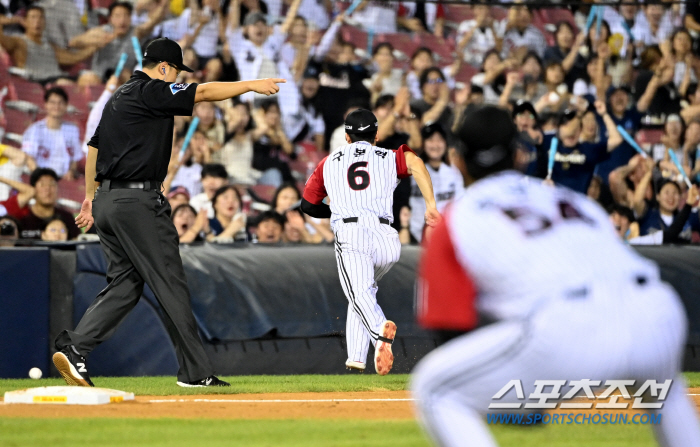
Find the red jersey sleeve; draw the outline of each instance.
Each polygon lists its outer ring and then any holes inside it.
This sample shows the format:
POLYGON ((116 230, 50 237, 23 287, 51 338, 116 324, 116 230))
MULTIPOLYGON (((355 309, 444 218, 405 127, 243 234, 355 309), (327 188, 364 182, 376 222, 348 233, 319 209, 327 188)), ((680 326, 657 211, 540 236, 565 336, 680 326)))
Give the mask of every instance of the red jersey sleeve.
POLYGON ((447 223, 449 219, 444 218, 435 228, 425 248, 420 262, 417 297, 417 316, 419 324, 428 329, 461 330, 471 330, 477 325, 478 317, 476 306, 476 287, 468 273, 458 261, 453 244, 450 237, 447 223))
POLYGON ((405 143, 399 147, 399 148, 395 150, 396 154, 397 173, 397 177, 400 179, 410 177, 406 163, 405 152, 412 152, 415 156, 415 152, 409 147, 405 143))
POLYGON ((327 195, 327 194, 324 182, 323 173, 324 166, 328 156, 323 158, 307 181, 304 189, 303 196, 304 199, 313 204, 320 204, 327 195))

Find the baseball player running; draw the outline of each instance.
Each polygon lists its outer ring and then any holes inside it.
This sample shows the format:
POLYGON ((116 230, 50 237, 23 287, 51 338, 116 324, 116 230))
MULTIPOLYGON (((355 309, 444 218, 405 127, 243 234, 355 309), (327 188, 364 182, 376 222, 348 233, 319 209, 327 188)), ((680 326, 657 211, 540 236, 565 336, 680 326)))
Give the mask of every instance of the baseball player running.
POLYGON ((664 414, 660 424, 653 426, 658 441, 663 447, 700 446, 700 430, 694 406, 687 396, 679 370, 685 342, 687 321, 684 310, 674 290, 659 279, 659 269, 620 241, 605 212, 595 202, 574 191, 525 180, 525 176, 512 170, 516 131, 507 111, 488 106, 467 115, 457 134, 463 145, 458 166, 469 186, 460 200, 455 201, 433 233, 421 260, 417 315, 422 325, 431 329, 466 331, 474 328, 478 319, 494 322, 454 339, 429 354, 416 366, 411 385, 420 418, 430 435, 440 446, 496 446, 483 418, 491 403, 516 405, 507 408, 525 408, 533 402, 531 394, 549 396, 551 389, 536 388, 535 380, 562 380, 561 397, 572 391, 571 381, 593 380, 588 389, 595 390, 596 381, 605 386, 607 380, 634 380, 638 388, 650 379, 660 384, 673 380, 664 401, 661 390, 648 390, 642 401, 647 404, 662 400, 663 408, 646 410, 664 414), (520 380, 523 393, 511 389, 501 400, 493 397, 513 380, 520 380))
POLYGON ((392 211, 393 193, 400 179, 413 175, 425 200, 426 205, 425 220, 432 227, 439 219, 430 178, 423 162, 406 144, 395 150, 375 147, 378 122, 373 113, 365 109, 358 109, 347 116, 345 123, 347 145, 341 146, 321 161, 306 183, 301 209, 312 217, 331 218, 331 225, 335 234, 336 256, 341 285, 349 302, 346 327, 348 357, 346 367, 364 372, 370 340, 375 347, 375 371, 385 376, 393 366, 392 343, 396 333, 396 323, 387 320, 376 299, 377 283, 400 258, 400 244, 397 231, 390 226, 393 219, 392 211), (322 202, 327 196, 330 200, 330 207, 322 202))

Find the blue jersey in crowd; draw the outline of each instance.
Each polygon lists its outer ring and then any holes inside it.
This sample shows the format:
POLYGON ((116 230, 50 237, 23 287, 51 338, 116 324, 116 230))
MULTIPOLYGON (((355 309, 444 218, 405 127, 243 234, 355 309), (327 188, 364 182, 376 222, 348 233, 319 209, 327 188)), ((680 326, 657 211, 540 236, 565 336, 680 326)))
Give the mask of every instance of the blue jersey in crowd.
MULTIPOLYGON (((606 138, 600 138, 600 141, 596 143, 578 143, 573 147, 564 147, 561 141, 559 143, 554 165, 553 169, 552 180, 556 183, 581 193, 586 194, 597 164, 607 159, 608 155, 606 138)), ((544 136, 543 145, 545 150, 549 149, 554 134, 544 136)))
MULTIPOLYGON (((609 175, 614 169, 627 164, 632 157, 637 153, 633 147, 628 142, 624 141, 610 153, 609 158, 598 165, 595 172, 598 175, 603 179, 603 182, 607 184, 609 175)), ((640 127, 643 115, 634 107, 625 112, 621 119, 611 114, 611 116, 616 126, 620 125, 633 137, 640 127)), ((603 123, 599 122, 599 126, 603 123)))

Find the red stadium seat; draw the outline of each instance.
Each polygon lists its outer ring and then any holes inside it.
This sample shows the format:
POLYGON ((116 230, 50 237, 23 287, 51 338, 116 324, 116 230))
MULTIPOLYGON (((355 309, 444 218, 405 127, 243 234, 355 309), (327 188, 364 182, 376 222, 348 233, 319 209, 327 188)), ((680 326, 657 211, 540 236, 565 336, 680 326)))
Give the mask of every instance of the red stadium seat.
POLYGON ((565 21, 572 25, 576 31, 577 28, 575 22, 574 16, 568 9, 560 8, 548 8, 541 10, 545 23, 551 23, 556 25, 558 22, 565 21))
POLYGON ((443 66, 451 64, 453 60, 454 45, 454 41, 441 38, 429 33, 422 33, 420 36, 420 44, 431 49, 436 57, 438 65, 443 66))
POLYGON ((34 114, 9 108, 4 108, 4 113, 6 122, 5 133, 12 133, 22 135, 25 131, 35 120, 34 114))
POLYGON ((455 24, 458 25, 464 21, 473 19, 474 15, 471 6, 467 5, 450 4, 444 6, 447 8, 446 15, 446 20, 455 24))
POLYGON ((466 63, 463 63, 455 77, 455 80, 459 82, 470 83, 471 79, 474 75, 478 73, 478 69, 466 63))
POLYGON ((42 108, 44 103, 43 94, 44 96, 44 89, 40 84, 18 77, 13 77, 12 76, 8 94, 9 99, 14 100, 22 100, 30 102, 42 108))
POLYGON ((254 185, 249 188, 249 191, 253 197, 258 199, 264 202, 269 204, 272 200, 276 189, 274 186, 266 185, 254 185))
POLYGON ((366 50, 367 46, 367 42, 368 38, 367 33, 355 27, 349 26, 343 26, 341 30, 341 35, 344 40, 353 44, 357 48, 364 50, 366 50))
POLYGON ((646 144, 653 145, 661 142, 661 138, 663 135, 663 129, 642 129, 635 135, 635 139, 641 144, 639 145, 646 144))
POLYGON ((78 178, 71 181, 60 180, 58 184, 58 196, 61 198, 68 199, 74 201, 78 203, 82 203, 85 197, 85 180, 82 178, 78 178))

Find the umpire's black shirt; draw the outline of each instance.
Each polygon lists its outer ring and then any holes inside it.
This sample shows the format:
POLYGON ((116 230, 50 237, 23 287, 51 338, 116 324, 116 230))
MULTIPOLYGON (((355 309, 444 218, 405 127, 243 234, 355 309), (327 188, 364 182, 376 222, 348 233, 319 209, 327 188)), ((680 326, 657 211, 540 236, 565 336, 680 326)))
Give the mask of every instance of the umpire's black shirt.
POLYGON ((99 124, 94 135, 88 144, 98 149, 95 180, 100 182, 106 179, 140 181, 153 180, 162 182, 166 177, 168 165, 171 157, 174 122, 174 116, 192 116, 197 84, 185 84, 169 83, 151 78, 141 71, 136 71, 128 81, 116 91, 106 104, 99 124))

